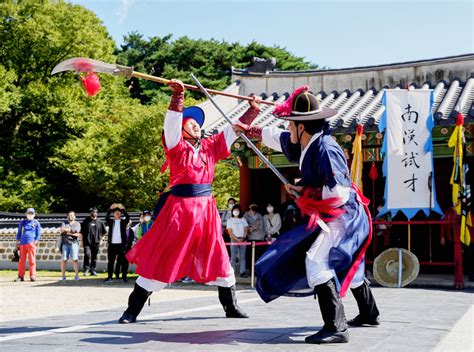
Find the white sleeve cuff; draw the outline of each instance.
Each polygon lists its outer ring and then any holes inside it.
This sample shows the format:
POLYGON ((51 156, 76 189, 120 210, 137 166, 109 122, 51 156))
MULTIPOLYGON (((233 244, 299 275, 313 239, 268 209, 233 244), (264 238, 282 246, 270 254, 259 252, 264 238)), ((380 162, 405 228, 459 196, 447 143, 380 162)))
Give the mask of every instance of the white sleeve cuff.
POLYGON ((237 136, 231 125, 230 124, 225 127, 224 128, 222 132, 223 132, 227 147, 227 148, 230 152, 232 145, 237 138, 237 136))
POLYGON ((182 127, 182 113, 170 110, 168 110, 166 114, 163 126, 165 138, 165 141, 167 149, 171 149, 175 147, 179 142, 181 138, 182 132, 181 133, 182 127))
POLYGON ((282 132, 285 132, 283 130, 278 128, 272 127, 266 127, 262 129, 262 142, 268 147, 277 151, 282 152, 280 140, 280 136, 282 132))
POLYGON ((350 192, 351 187, 344 186, 337 184, 332 188, 327 187, 329 186, 324 186, 322 190, 322 199, 326 199, 334 197, 338 197, 342 199, 341 200, 336 206, 338 207, 343 205, 349 200, 350 192))

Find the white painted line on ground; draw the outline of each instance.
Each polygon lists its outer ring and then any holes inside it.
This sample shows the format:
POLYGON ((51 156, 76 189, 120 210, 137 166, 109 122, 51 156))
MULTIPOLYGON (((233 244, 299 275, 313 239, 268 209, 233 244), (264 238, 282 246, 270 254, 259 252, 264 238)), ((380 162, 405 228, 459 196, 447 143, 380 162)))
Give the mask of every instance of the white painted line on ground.
POLYGON ((474 351, 474 305, 472 305, 468 310, 461 318, 441 342, 435 347, 434 351, 438 352, 459 351, 474 351))
MULTIPOLYGON (((51 335, 57 333, 64 333, 82 330, 95 327, 101 327, 106 324, 91 324, 89 325, 78 325, 69 327, 52 329, 44 331, 39 331, 24 333, 16 333, 0 337, 0 342, 30 338, 35 337, 51 335)), ((216 304, 202 307, 178 310, 168 312, 145 315, 140 317, 141 320, 145 320, 152 319, 159 317, 164 317, 169 316, 178 315, 200 311, 204 311, 218 309, 218 308, 222 309, 221 305, 216 304)), ((248 303, 256 301, 260 301, 260 298, 253 298, 250 299, 239 301, 239 304, 248 303)))

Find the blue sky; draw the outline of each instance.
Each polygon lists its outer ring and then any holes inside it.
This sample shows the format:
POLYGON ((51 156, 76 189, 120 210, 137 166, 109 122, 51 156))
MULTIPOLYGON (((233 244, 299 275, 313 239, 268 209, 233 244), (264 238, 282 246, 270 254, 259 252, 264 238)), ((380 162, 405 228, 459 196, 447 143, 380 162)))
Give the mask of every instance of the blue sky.
POLYGON ((174 38, 185 36, 197 39, 216 39, 245 44, 253 40, 268 45, 277 45, 286 48, 293 53, 321 66, 340 68, 382 64, 474 53, 474 5, 472 0, 431 0, 395 1, 382 0, 374 1, 337 1, 297 0, 293 1, 269 0, 190 0, 186 1, 158 0, 70 0, 69 2, 80 4, 93 11, 101 19, 111 35, 118 44, 122 43, 124 35, 132 31, 137 31, 146 37, 173 34, 174 38))

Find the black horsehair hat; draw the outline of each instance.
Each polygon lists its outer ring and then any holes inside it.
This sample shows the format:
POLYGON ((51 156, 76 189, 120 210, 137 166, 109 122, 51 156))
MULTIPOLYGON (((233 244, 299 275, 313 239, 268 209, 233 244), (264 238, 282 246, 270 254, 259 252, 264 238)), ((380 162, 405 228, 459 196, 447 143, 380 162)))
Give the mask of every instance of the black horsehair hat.
POLYGON ((312 121, 324 119, 334 116, 338 113, 337 110, 329 108, 321 107, 316 96, 308 91, 308 86, 302 86, 294 91, 288 99, 283 103, 275 107, 273 114, 277 117, 285 120, 296 121, 312 121))

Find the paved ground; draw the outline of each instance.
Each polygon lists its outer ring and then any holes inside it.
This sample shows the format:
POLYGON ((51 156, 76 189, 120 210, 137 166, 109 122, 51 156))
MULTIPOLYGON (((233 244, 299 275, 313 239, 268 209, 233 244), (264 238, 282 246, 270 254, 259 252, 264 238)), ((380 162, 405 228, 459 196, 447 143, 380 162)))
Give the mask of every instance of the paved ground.
MULTIPOLYGON (((265 305, 253 290, 245 289, 238 292, 239 303, 249 314, 251 319, 225 319, 214 288, 201 286, 172 287, 152 296, 151 306, 146 306, 138 323, 126 326, 117 324, 116 320, 122 313, 126 299, 134 283, 107 286, 93 281, 58 283, 52 279, 42 278, 36 283, 12 283, 10 279, 0 278, 1 301, 0 332, 0 351, 115 351, 119 350, 248 351, 300 351, 320 349, 347 351, 367 350, 390 351, 474 351, 473 336, 473 293, 468 291, 439 290, 414 288, 400 289, 374 288, 374 293, 382 313, 383 323, 380 327, 351 329, 350 344, 319 347, 305 344, 304 337, 313 333, 321 327, 322 321, 315 301, 311 298, 282 298, 265 305), (24 304, 25 300, 31 301, 29 305, 24 304)), ((344 301, 348 318, 354 316, 358 308, 350 293, 344 301)))

